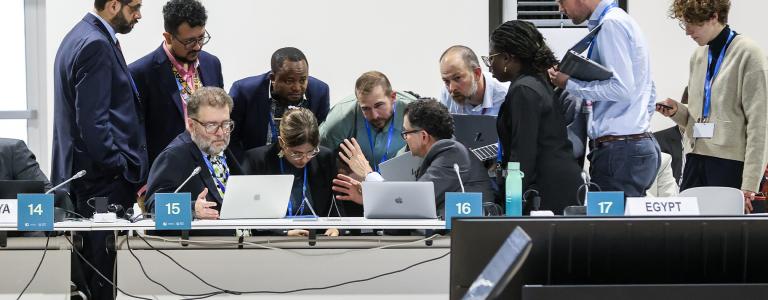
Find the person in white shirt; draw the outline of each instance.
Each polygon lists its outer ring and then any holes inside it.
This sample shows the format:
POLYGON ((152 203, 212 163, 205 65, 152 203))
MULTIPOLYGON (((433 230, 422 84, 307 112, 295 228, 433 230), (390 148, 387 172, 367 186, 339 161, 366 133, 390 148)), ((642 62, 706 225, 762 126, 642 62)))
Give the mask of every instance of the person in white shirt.
POLYGON ((489 73, 482 72, 478 58, 470 48, 460 45, 456 45, 448 48, 440 57, 440 71, 442 79, 445 85, 441 92, 439 100, 448 110, 452 114, 487 115, 496 116, 502 103, 503 103, 509 87, 509 82, 503 83, 498 81, 489 73))

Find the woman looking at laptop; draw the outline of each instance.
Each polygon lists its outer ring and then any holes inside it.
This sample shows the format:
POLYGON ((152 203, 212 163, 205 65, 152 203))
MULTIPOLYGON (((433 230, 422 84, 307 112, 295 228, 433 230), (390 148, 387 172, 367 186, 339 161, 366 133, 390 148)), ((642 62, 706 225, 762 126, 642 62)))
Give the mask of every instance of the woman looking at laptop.
MULTIPOLYGON (((336 174, 336 160, 332 152, 328 149, 319 145, 319 132, 316 118, 310 110, 303 108, 291 108, 284 113, 279 125, 279 132, 278 143, 255 148, 246 152, 243 163, 245 173, 251 175, 270 175, 289 174, 294 175, 294 181, 289 202, 286 218, 312 216, 314 211, 319 217, 328 216, 330 211, 336 211, 332 206, 332 198, 331 183, 336 174)), ((306 230, 296 229, 287 231, 288 236, 306 236, 310 232, 306 230)), ((338 229, 327 229, 325 235, 338 236, 338 229)))

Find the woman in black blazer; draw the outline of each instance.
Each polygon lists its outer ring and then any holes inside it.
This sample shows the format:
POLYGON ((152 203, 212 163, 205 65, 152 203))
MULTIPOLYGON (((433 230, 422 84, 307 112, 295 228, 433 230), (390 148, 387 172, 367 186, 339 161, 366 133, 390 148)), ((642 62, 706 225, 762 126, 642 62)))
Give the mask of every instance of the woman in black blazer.
MULTIPOLYGON (((294 108, 286 111, 280 122, 278 143, 255 148, 246 152, 242 164, 245 173, 251 175, 266 175, 289 174, 294 175, 294 182, 286 217, 298 217, 312 215, 312 211, 302 198, 307 200, 319 217, 326 217, 330 215, 338 216, 339 213, 332 200, 331 186, 337 170, 335 157, 330 150, 319 145, 319 132, 316 118, 310 110, 303 108, 294 108)), ((288 235, 304 235, 308 233, 303 230, 290 230, 288 235)), ((338 231, 334 229, 328 229, 326 235, 337 235, 338 231)))
POLYGON ((540 209, 551 210, 557 214, 562 214, 564 207, 571 205, 578 205, 577 191, 581 182, 581 170, 572 153, 572 146, 567 137, 562 110, 553 95, 553 89, 546 75, 547 70, 557 64, 553 54, 534 25, 528 22, 516 20, 506 22, 494 30, 490 38, 491 53, 483 59, 495 78, 503 82, 512 82, 497 118, 497 129, 502 151, 502 167, 506 168, 506 162, 519 162, 523 173, 523 191, 536 190, 541 198, 540 209))

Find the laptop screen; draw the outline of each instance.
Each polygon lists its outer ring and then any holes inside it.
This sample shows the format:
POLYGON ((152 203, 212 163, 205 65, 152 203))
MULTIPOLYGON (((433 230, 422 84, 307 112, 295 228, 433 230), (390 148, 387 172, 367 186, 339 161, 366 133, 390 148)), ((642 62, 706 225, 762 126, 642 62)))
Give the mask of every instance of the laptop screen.
POLYGON ((463 299, 492 299, 497 297, 512 278, 524 261, 530 251, 531 245, 531 239, 521 227, 517 227, 507 238, 493 257, 469 288, 463 299))

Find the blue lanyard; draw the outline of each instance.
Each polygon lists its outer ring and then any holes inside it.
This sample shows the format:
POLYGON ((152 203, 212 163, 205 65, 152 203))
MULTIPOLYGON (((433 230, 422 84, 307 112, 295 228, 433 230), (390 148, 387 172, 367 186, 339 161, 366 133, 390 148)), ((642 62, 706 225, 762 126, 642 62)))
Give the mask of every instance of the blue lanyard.
POLYGON ((497 149, 498 147, 497 156, 497 160, 496 158, 497 164, 500 166, 502 164, 503 150, 502 146, 500 142, 500 139, 498 139, 497 142, 497 149))
POLYGON ((186 105, 188 97, 191 96, 191 90, 187 89, 188 95, 187 93, 185 98, 184 90, 185 90, 182 85, 176 77, 174 75, 174 80, 176 81, 179 92, 180 97, 182 102, 182 105, 186 105))
MULTIPOLYGON (((302 197, 302 201, 298 210, 298 214, 293 214, 292 201, 292 197, 289 198, 288 205, 288 216, 304 215, 304 211, 306 195, 307 185, 307 169, 306 165, 303 169, 303 176, 302 197)), ((283 158, 279 158, 279 163, 281 174, 285 173, 284 168, 283 158)))
POLYGON ((715 64, 714 70, 710 74, 709 67, 712 62, 712 51, 711 46, 708 53, 708 57, 707 72, 705 77, 704 92, 704 100, 702 116, 706 120, 709 116, 711 105, 711 96, 713 79, 718 73, 725 55, 727 48, 732 41, 735 35, 734 31, 731 29, 728 38, 724 46, 721 51, 719 56, 715 64))
POLYGON ((270 106, 269 111, 269 117, 268 119, 271 132, 272 133, 271 138, 271 143, 277 143, 278 133, 278 131, 274 120, 274 116, 270 106))
MULTIPOLYGON (((613 3, 605 8, 601 13, 597 21, 598 26, 602 21, 606 14, 611 10, 618 7, 617 3, 613 2, 613 3)), ((596 48, 597 43, 596 36, 597 38, 596 34, 592 39, 590 43, 591 43, 591 45, 588 52, 588 58, 592 59, 592 54, 594 49, 596 48)))
MULTIPOLYGON (((391 143, 392 135, 394 130, 394 126, 395 120, 397 113, 397 101, 393 106, 392 118, 389 126, 387 139, 386 146, 384 153, 379 162, 380 163, 386 161, 388 157, 388 153, 391 143)), ((371 151, 373 166, 374 171, 379 172, 379 167, 377 163, 375 163, 375 145, 373 137, 371 132, 370 125, 367 119, 363 118, 367 132, 367 136, 369 141, 369 144, 371 151)))
MULTIPOLYGON (((202 155, 205 163, 208 168, 212 178, 217 186, 221 191, 222 194, 225 193, 226 188, 224 184, 218 179, 215 173, 215 171, 211 163, 206 154, 203 153, 202 155)), ((230 174, 229 175, 228 167, 225 160, 221 160, 221 161, 225 168, 225 175, 224 173, 225 180, 227 180, 230 174)))

